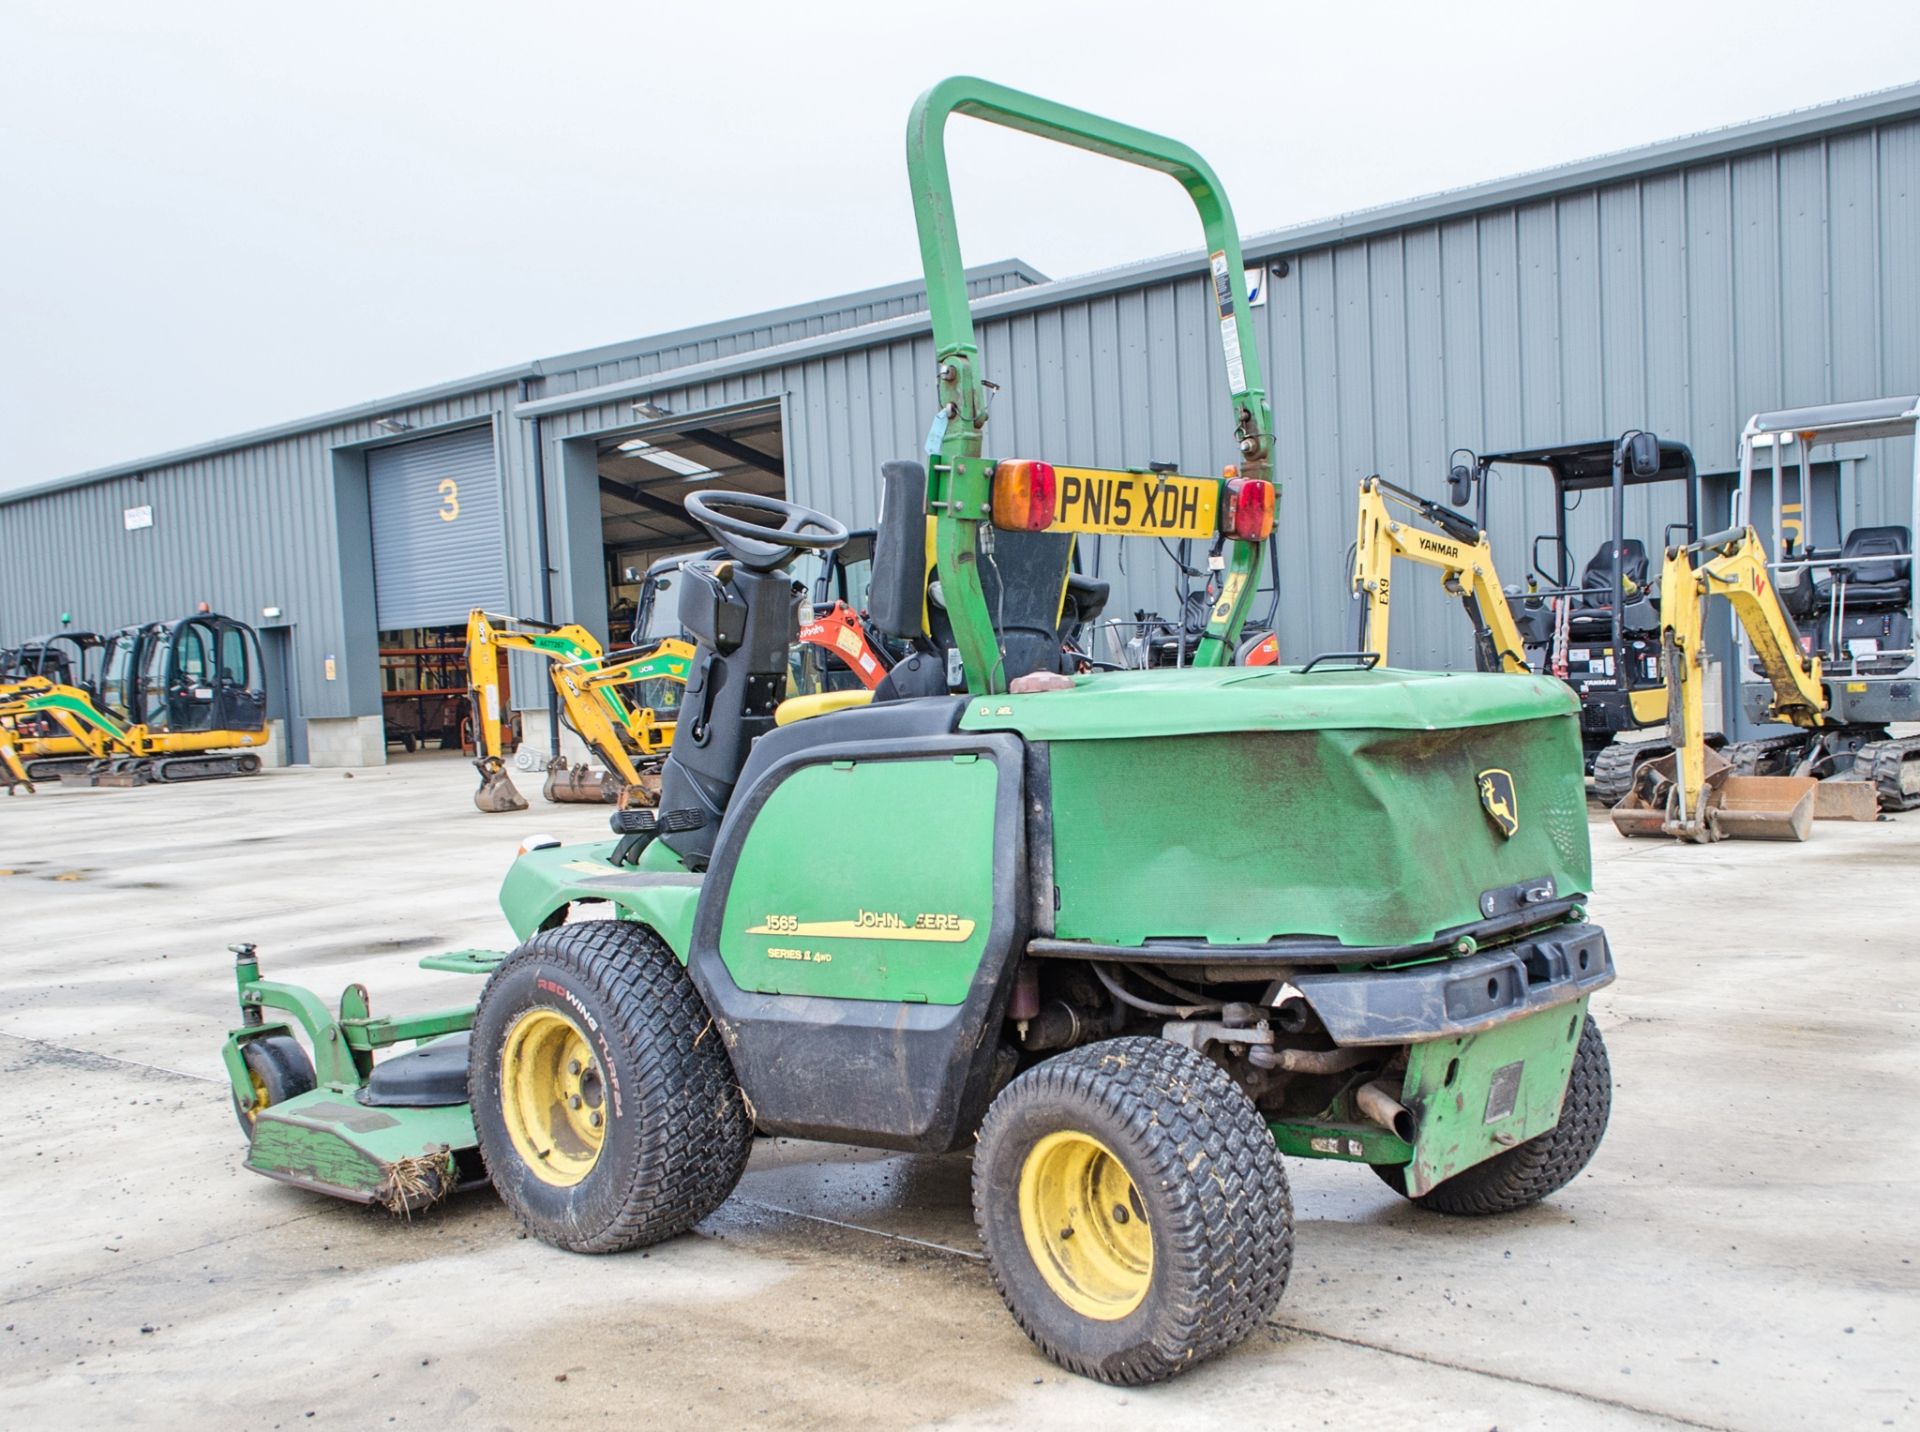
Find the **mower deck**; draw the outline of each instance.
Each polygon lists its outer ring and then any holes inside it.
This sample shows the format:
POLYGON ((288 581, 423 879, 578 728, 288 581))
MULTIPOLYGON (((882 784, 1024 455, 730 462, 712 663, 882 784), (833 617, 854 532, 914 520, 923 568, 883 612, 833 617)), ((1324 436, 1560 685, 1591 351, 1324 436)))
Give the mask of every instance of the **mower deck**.
POLYGON ((360 1103, 351 1089, 323 1087, 259 1112, 245 1166, 279 1181, 362 1204, 376 1204, 395 1212, 412 1212, 436 1203, 456 1190, 485 1184, 470 1109, 465 1103, 435 1107, 374 1107, 360 1103))

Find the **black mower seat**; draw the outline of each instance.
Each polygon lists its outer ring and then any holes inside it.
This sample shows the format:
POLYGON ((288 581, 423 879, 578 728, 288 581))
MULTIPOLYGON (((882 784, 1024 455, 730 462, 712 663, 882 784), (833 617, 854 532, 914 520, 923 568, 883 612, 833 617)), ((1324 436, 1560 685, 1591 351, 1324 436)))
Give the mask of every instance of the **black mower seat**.
POLYGON ((361 1104, 377 1107, 441 1107, 466 1103, 469 1032, 459 1032, 379 1061, 358 1097, 361 1104))
POLYGON ((1814 583, 1817 600, 1829 605, 1844 582, 1844 598, 1848 609, 1879 609, 1905 607, 1910 597, 1912 534, 1905 526, 1886 525, 1858 527, 1848 534, 1840 552, 1841 559, 1886 558, 1880 561, 1853 562, 1826 575, 1814 583))

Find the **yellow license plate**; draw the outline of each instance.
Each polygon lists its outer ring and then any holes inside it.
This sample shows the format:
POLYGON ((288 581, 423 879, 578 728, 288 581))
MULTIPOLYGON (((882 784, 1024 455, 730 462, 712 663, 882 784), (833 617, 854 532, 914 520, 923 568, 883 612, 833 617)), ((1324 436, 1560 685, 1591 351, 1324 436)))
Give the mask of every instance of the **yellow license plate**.
POLYGON ((1171 474, 1146 474, 1056 466, 1056 497, 1053 530, 1086 533, 1210 539, 1218 533, 1219 481, 1171 474))

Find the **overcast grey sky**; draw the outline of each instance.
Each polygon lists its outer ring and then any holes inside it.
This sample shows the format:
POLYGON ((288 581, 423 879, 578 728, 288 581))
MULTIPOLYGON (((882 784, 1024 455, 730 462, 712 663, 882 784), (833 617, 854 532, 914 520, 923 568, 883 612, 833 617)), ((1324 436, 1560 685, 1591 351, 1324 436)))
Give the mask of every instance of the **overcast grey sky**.
MULTIPOLYGON (((0 38, 0 488, 39 481, 520 361, 916 276, 918 267, 901 150, 913 96, 946 73, 972 71, 1190 141, 1222 174, 1246 234, 1920 79, 1912 1, 1548 4, 1183 5, 1174 3, 810 4, 244 4, 5 0, 0 38)), ((1191 211, 1167 180, 956 122, 953 160, 967 261, 1021 256, 1055 277, 1195 245, 1191 211)))

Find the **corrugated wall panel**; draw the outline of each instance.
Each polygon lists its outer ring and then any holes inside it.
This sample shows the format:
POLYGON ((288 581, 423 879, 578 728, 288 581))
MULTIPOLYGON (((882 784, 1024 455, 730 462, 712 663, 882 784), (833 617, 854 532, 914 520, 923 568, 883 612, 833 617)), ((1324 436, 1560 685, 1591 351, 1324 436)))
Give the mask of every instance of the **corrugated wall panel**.
MULTIPOLYGON (((1276 418, 1286 650, 1291 657, 1347 644, 1346 565, 1357 480, 1375 469, 1438 496, 1448 451, 1595 439, 1640 424, 1692 443, 1704 473, 1727 473, 1745 417, 1766 407, 1920 389, 1920 118, 1849 132, 1289 254, 1290 274, 1272 279, 1256 328, 1276 418)), ((307 664, 343 637, 332 494, 334 451, 383 440, 369 423, 356 423, 50 496, 0 506, 0 551, 33 555, 0 564, 0 639, 51 626, 64 606, 92 625, 115 625, 206 596, 242 612, 278 603, 301 623, 302 686, 323 706, 335 696, 307 664), (153 494, 157 526, 146 534, 120 532, 120 510, 153 494)), ((1168 459, 1197 472, 1234 460, 1215 325, 1197 263, 1191 275, 1127 285, 980 323, 987 376, 1000 383, 988 448, 1116 465, 1168 459)), ((920 333, 660 393, 676 414, 755 399, 784 399, 794 496, 868 522, 881 460, 919 454, 931 410, 932 344, 920 333)), ((919 309, 900 295, 604 359, 537 381, 534 396, 549 396, 919 309)), ((517 608, 537 611, 531 424, 503 422, 510 574, 517 608)), ((1172 605, 1173 567, 1152 545, 1107 542, 1100 551, 1116 614, 1172 605)), ((1402 607, 1395 658, 1422 664, 1465 660, 1464 626, 1454 605, 1434 599, 1402 607)), ((1863 448, 1857 468, 1858 520, 1902 520, 1909 444, 1863 448)), ((1508 581, 1525 575, 1528 536, 1547 518, 1538 485, 1503 481, 1491 520, 1508 581)), ((624 400, 544 419, 549 485, 557 494, 560 443, 633 423, 624 400)), ((493 390, 395 415, 423 430, 512 408, 513 390, 493 390)), ((981 291, 1019 285, 1002 276, 981 291)))

